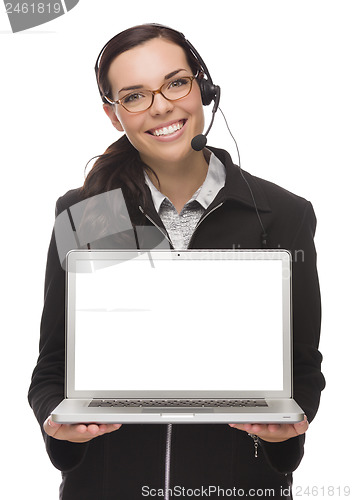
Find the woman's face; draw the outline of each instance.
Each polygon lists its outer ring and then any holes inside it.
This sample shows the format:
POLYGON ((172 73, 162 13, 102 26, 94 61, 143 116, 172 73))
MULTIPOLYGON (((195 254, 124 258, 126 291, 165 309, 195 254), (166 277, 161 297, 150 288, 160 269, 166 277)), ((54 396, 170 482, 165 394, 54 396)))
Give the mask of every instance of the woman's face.
MULTIPOLYGON (((191 147, 191 140, 198 134, 202 133, 204 126, 204 117, 199 86, 194 79, 191 92, 185 97, 177 101, 168 101, 160 94, 155 94, 153 104, 148 110, 137 113, 130 113, 119 104, 115 106, 104 105, 104 109, 115 127, 120 131, 124 131, 132 144, 140 153, 141 159, 150 166, 166 162, 177 163, 184 161, 195 153, 191 147), (168 127, 176 124, 176 131, 165 135, 164 127, 168 127)), ((184 76, 192 76, 192 72, 183 50, 180 46, 161 38, 156 38, 123 53, 115 58, 109 68, 108 77, 111 87, 113 101, 132 91, 130 87, 140 87, 151 90, 156 90, 167 81, 184 76), (168 76, 173 74, 172 79, 168 76)))

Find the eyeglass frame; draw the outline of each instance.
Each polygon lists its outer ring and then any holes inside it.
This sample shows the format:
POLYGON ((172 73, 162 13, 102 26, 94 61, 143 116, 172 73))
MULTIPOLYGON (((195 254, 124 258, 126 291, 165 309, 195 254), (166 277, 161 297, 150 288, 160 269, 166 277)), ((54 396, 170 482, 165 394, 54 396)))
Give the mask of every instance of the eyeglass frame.
POLYGON ((172 102, 180 100, 188 96, 192 89, 193 81, 200 76, 197 72, 197 75, 179 77, 181 78, 185 78, 189 79, 191 83, 190 88, 187 94, 181 97, 174 99, 167 98, 162 92, 161 90, 168 82, 164 83, 156 90, 142 89, 152 93, 152 100, 150 105, 146 109, 138 111, 132 111, 128 109, 123 105, 121 101, 127 97, 137 92, 130 92, 120 99, 113 101, 104 94, 104 97, 111 105, 116 104, 120 104, 127 112, 132 113, 141 113, 146 111, 151 108, 154 102, 154 98, 156 94, 160 94, 167 100, 172 102))

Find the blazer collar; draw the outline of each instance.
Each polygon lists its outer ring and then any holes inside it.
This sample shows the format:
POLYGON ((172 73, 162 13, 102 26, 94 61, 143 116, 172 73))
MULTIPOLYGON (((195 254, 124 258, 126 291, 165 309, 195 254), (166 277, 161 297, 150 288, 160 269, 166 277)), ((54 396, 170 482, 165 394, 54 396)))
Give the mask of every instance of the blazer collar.
MULTIPOLYGON (((241 175, 240 168, 234 164, 228 152, 224 150, 207 146, 223 164, 226 170, 226 177, 225 186, 219 192, 206 211, 210 210, 215 206, 226 201, 233 201, 254 209, 256 204, 258 211, 265 212, 271 212, 271 208, 265 193, 256 178, 247 172, 242 170, 242 173, 245 177, 252 191, 255 201, 255 205, 248 186, 241 175)), ((139 207, 139 213, 146 213, 150 215, 154 221, 157 221, 159 225, 163 225, 155 208, 149 188, 148 189, 148 199, 145 207, 139 207)))
POLYGON ((255 209, 255 203, 258 210, 265 212, 271 212, 271 208, 269 202, 265 193, 259 184, 256 177, 253 176, 247 172, 242 170, 242 173, 249 185, 250 189, 241 174, 240 168, 236 165, 233 162, 230 155, 224 150, 207 146, 217 157, 224 165, 226 170, 226 182, 224 187, 218 194, 214 202, 216 203, 223 202, 227 200, 232 200, 255 209), (254 204, 251 192, 252 191, 255 200, 254 204))

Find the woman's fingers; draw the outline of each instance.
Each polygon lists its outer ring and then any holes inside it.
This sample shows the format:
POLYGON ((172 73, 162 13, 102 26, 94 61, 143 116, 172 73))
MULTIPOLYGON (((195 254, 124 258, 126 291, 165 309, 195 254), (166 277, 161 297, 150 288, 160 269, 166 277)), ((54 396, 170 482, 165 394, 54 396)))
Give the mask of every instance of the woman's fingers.
POLYGON ((232 427, 244 431, 248 433, 257 435, 257 436, 265 441, 272 442, 281 442, 305 433, 308 429, 309 425, 306 415, 304 420, 298 423, 294 424, 228 424, 232 427))
POLYGON ((59 424, 51 420, 49 416, 44 423, 43 427, 46 433, 50 436, 60 440, 68 440, 66 441, 81 443, 89 441, 94 438, 103 435, 103 434, 112 432, 120 428, 122 424, 94 424, 96 423, 88 424, 59 424))

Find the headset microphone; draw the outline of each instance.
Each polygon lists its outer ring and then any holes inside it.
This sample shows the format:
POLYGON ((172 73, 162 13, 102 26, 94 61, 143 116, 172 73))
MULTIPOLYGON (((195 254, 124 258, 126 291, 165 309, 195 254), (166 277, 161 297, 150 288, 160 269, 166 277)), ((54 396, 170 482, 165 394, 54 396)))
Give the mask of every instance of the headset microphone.
POLYGON ((214 86, 214 91, 213 89, 215 96, 214 101, 214 105, 212 111, 212 118, 209 126, 205 134, 200 134, 196 136, 192 139, 191 144, 192 149, 196 151, 200 151, 206 146, 207 142, 207 136, 211 129, 215 118, 215 114, 218 108, 220 99, 220 87, 218 86, 214 86))

